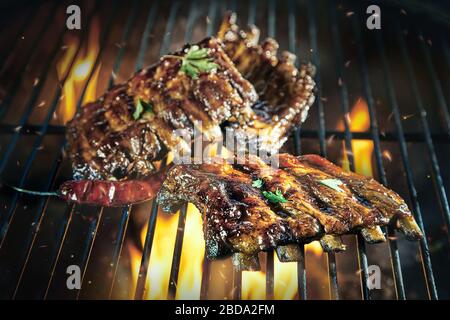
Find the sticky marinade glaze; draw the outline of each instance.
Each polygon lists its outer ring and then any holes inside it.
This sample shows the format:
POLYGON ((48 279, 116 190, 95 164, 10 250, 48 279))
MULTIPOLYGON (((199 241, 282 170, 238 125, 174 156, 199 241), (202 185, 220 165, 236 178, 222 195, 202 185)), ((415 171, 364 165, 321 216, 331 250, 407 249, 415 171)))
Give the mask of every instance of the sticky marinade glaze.
POLYGON ((277 58, 278 42, 269 38, 258 45, 259 31, 255 26, 246 31, 242 30, 235 24, 236 15, 230 14, 225 17, 216 38, 208 38, 195 45, 187 45, 178 52, 164 56, 155 64, 138 72, 126 82, 113 87, 96 101, 83 106, 67 126, 68 153, 72 162, 75 179, 125 180, 144 177, 156 171, 153 161, 160 159, 175 148, 189 150, 191 146, 178 135, 174 135, 175 130, 191 136, 195 126, 203 133, 203 138, 210 141, 220 136, 224 128, 233 129, 237 137, 247 141, 252 139, 257 148, 276 153, 286 140, 292 129, 306 118, 307 113, 314 100, 314 68, 308 64, 297 69, 294 63, 296 58, 292 53, 284 52, 277 58), (214 66, 193 74, 192 69, 199 65, 199 54, 214 66))
POLYGON ((372 179, 345 171, 315 154, 298 157, 287 154, 279 154, 279 168, 270 167, 255 155, 232 162, 191 165, 177 165, 170 170, 157 196, 158 203, 166 212, 175 212, 184 201, 189 201, 198 207, 203 216, 203 226, 206 243, 206 253, 209 258, 218 258, 233 254, 234 263, 239 269, 259 269, 257 254, 261 251, 276 249, 281 261, 296 261, 299 257, 298 244, 319 239, 325 251, 341 251, 346 249, 338 236, 345 234, 360 232, 366 241, 374 243, 386 240, 379 226, 391 224, 402 232, 411 240, 421 239, 422 234, 404 200, 394 192, 372 179))
POLYGON ((220 124, 227 119, 249 116, 250 106, 255 103, 258 97, 252 85, 242 77, 223 50, 220 43, 214 39, 206 39, 194 46, 187 46, 179 52, 162 57, 158 63, 137 73, 126 82, 113 87, 95 102, 83 106, 67 126, 68 150, 73 166, 75 179, 85 179, 119 180, 141 178, 156 171, 152 162, 166 156, 168 149, 190 150, 191 146, 183 139, 182 135, 192 135, 195 126, 201 131, 207 140, 221 135, 220 124), (184 58, 192 48, 203 53, 207 61, 215 67, 205 72, 200 72, 194 76, 181 71, 184 58), (178 130, 179 134, 175 136, 174 131, 178 130))
POLYGON ((238 122, 231 119, 228 124, 229 128, 236 129, 237 136, 245 129, 246 138, 253 142, 258 149, 276 153, 286 141, 293 129, 306 120, 309 109, 313 104, 315 99, 315 82, 313 78, 315 73, 315 67, 309 63, 301 63, 297 69, 296 63, 297 55, 288 51, 279 52, 279 44, 274 38, 266 38, 260 43, 260 30, 254 25, 241 29, 237 24, 237 15, 229 12, 225 17, 219 29, 217 36, 222 42, 224 46, 224 50, 233 62, 238 70, 255 88, 259 96, 258 103, 251 107, 255 115, 247 122, 238 122))

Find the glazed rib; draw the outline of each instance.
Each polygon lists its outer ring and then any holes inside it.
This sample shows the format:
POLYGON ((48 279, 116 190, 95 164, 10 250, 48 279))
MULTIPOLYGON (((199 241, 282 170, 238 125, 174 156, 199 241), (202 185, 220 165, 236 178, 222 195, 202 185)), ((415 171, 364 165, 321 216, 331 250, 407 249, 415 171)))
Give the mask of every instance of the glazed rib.
POLYGON ((178 165, 171 169, 158 194, 157 199, 162 208, 169 212, 175 212, 184 201, 189 201, 198 207, 203 216, 203 226, 208 258, 218 258, 234 253, 234 262, 241 268, 257 268, 257 252, 276 248, 281 261, 295 261, 295 245, 320 239, 325 250, 341 251, 346 249, 339 240, 339 235, 361 232, 367 241, 376 242, 385 239, 378 237, 379 227, 393 223, 412 240, 421 238, 422 234, 406 204, 395 192, 386 188, 374 180, 353 173, 349 173, 318 156, 312 155, 297 157, 287 154, 279 154, 279 168, 269 166, 256 156, 251 156, 245 159, 236 158, 234 163, 218 163, 195 165, 178 165), (280 192, 286 201, 272 201, 263 192, 280 192), (261 186, 254 185, 256 180, 260 181, 261 186))
POLYGON ((313 68, 309 65, 302 65, 299 70, 294 65, 295 55, 283 51, 279 60, 277 56, 278 44, 271 38, 258 45, 259 30, 253 26, 247 34, 235 24, 235 15, 228 15, 224 21, 216 39, 205 39, 197 45, 208 50, 208 58, 218 66, 217 70, 201 74, 196 80, 180 71, 181 61, 176 57, 184 57, 190 45, 176 53, 164 56, 154 65, 138 72, 129 80, 112 88, 96 101, 83 106, 67 126, 68 152, 72 162, 75 179, 127 180, 145 177, 155 172, 154 161, 165 157, 168 151, 177 149, 189 154, 192 145, 180 136, 192 137, 195 127, 201 132, 204 140, 211 141, 221 137, 223 129, 231 129, 240 143, 253 142, 253 148, 276 153, 286 140, 291 130, 305 119, 308 110, 314 100, 313 68), (152 105, 152 115, 135 120, 133 114, 140 99, 152 105))
POLYGON ((294 209, 287 208, 285 212, 281 210, 275 211, 261 195, 260 191, 252 186, 252 176, 228 164, 203 164, 199 165, 179 165, 170 170, 157 198, 162 209, 168 212, 175 212, 184 201, 190 201, 199 208, 203 215, 203 225, 206 244, 206 250, 208 258, 218 258, 233 252, 240 252, 252 257, 262 250, 267 250, 276 246, 294 242, 298 239, 305 239, 315 237, 321 232, 319 224, 312 218, 306 215, 295 216, 299 213, 294 209))
POLYGON ((312 167, 327 173, 343 181, 351 190, 357 199, 369 208, 375 208, 379 211, 378 216, 381 222, 391 221, 397 219, 396 223, 405 236, 412 240, 421 237, 421 232, 416 223, 406 203, 398 194, 382 185, 372 178, 359 175, 350 171, 343 170, 327 160, 317 155, 305 155, 298 158, 300 161, 312 167))
POLYGON ((263 149, 273 153, 277 152, 287 139, 291 131, 306 119, 308 111, 315 99, 314 95, 315 85, 313 78, 316 69, 310 64, 302 64, 298 69, 295 65, 296 55, 287 51, 282 52, 279 59, 277 55, 279 44, 273 39, 269 38, 258 44, 260 31, 257 27, 251 26, 246 30, 241 29, 236 23, 236 15, 230 13, 224 19, 217 36, 224 44, 224 50, 241 74, 253 84, 259 96, 259 102, 251 107, 255 114, 251 119, 242 117, 237 121, 230 121, 229 126, 239 132, 244 128, 248 136, 256 142, 259 149, 263 149))
POLYGON ((165 156, 167 150, 179 149, 189 151, 191 146, 179 136, 174 135, 174 130, 180 130, 185 135, 191 136, 195 127, 201 130, 205 139, 212 140, 221 135, 220 124, 231 117, 238 118, 251 111, 250 106, 256 102, 257 95, 252 85, 241 76, 223 50, 220 43, 214 39, 205 39, 197 45, 208 50, 208 56, 218 67, 208 73, 201 73, 196 80, 180 71, 181 61, 176 58, 185 55, 190 46, 176 53, 162 57, 158 63, 137 73, 129 80, 112 88, 97 101, 84 106, 67 125, 68 150, 73 164, 75 178, 116 180, 137 178, 147 176, 156 170, 151 162, 165 156), (133 114, 139 99, 152 105, 152 113, 140 119, 134 119, 133 114))

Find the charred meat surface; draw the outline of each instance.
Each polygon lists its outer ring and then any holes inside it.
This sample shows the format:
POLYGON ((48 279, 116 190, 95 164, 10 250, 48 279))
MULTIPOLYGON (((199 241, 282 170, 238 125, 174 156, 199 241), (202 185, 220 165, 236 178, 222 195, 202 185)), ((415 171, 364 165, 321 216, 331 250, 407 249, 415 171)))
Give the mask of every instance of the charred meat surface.
POLYGON ((179 148, 183 150, 190 150, 190 145, 179 135, 192 135, 195 126, 201 131, 206 139, 212 139, 221 135, 220 124, 226 120, 243 116, 257 100, 257 95, 252 85, 242 77, 223 50, 220 42, 214 39, 206 39, 196 45, 199 50, 206 49, 208 60, 217 67, 207 72, 201 72, 194 77, 181 70, 183 59, 193 46, 188 46, 176 53, 162 57, 158 63, 137 73, 126 82, 113 87, 95 102, 85 105, 67 125, 68 152, 72 159, 75 179, 94 179, 117 180, 144 177, 155 171, 152 162, 164 156, 167 149, 179 148), (135 111, 139 104, 144 104, 149 110, 135 111), (178 129, 178 135, 173 134, 178 129))
POLYGON ((344 250, 339 240, 339 235, 360 232, 370 241, 370 235, 377 236, 379 227, 392 223, 407 235, 407 239, 418 239, 422 236, 421 232, 403 199, 395 193, 372 179, 345 171, 315 154, 298 157, 287 154, 279 154, 279 167, 269 166, 256 156, 250 156, 245 159, 235 158, 232 164, 227 162, 193 165, 177 165, 171 169, 158 194, 157 199, 162 208, 169 212, 175 212, 184 201, 189 201, 198 207, 203 216, 203 226, 208 258, 215 258, 234 253, 240 253, 232 259, 237 263, 247 261, 254 267, 256 254, 260 251, 276 248, 283 261, 290 261, 286 254, 296 256, 291 244, 306 243, 319 238, 325 250, 344 250))
POLYGON ((273 39, 269 38, 258 44, 260 31, 257 27, 251 26, 246 30, 240 29, 236 22, 236 15, 230 13, 225 18, 219 30, 217 37, 223 42, 225 51, 241 74, 253 84, 259 96, 259 101, 252 108, 255 114, 250 118, 241 117, 236 121, 229 121, 231 128, 247 130, 246 134, 251 140, 255 138, 258 148, 273 152, 278 151, 287 139, 291 131, 306 119, 308 111, 315 99, 314 95, 315 85, 313 78, 316 69, 310 64, 302 64, 298 69, 295 65, 296 56, 292 53, 285 51, 277 58, 279 44, 273 39))
POLYGON ((163 158, 168 151, 176 149, 189 153, 191 145, 183 137, 192 136, 195 127, 203 134, 203 138, 210 141, 222 135, 221 129, 228 128, 233 129, 239 141, 253 140, 255 147, 274 153, 283 145, 292 129, 305 119, 309 108, 314 100, 313 68, 309 65, 302 65, 298 70, 294 65, 295 55, 284 51, 278 60, 277 53, 278 45, 275 40, 269 39, 258 45, 259 30, 254 26, 247 32, 239 29, 235 22, 235 15, 228 15, 221 26, 217 39, 209 38, 193 46, 188 45, 182 50, 173 54, 163 56, 157 64, 136 73, 130 80, 113 87, 96 101, 81 108, 67 126, 68 152, 72 161, 75 179, 126 180, 145 177, 155 172, 154 161, 163 158), (192 53, 197 58, 206 51, 208 63, 217 67, 199 73, 193 72, 199 61, 191 61, 191 65, 185 64, 186 59, 196 45, 202 54, 192 53), (137 112, 138 106, 147 110, 137 112))
MULTIPOLYGON (((403 232, 408 239, 413 240, 420 238, 422 234, 412 214, 404 200, 398 194, 382 185, 372 178, 359 175, 353 172, 344 170, 325 159, 317 155, 305 155, 298 158, 300 162, 311 168, 319 170, 331 176, 340 181, 350 189, 356 199, 366 207, 372 210, 376 210, 379 212, 373 216, 377 225, 382 224, 387 221, 392 221, 396 223, 398 228, 403 232)), ((292 156, 285 155, 287 165, 292 156)))
POLYGON ((260 190, 252 186, 253 176, 233 165, 225 164, 179 165, 170 170, 158 194, 158 201, 163 210, 173 212, 185 201, 190 201, 199 208, 203 215, 203 223, 208 258, 220 257, 232 252, 240 252, 253 256, 262 250, 267 250, 276 246, 295 242, 299 239, 313 238, 321 232, 320 226, 315 219, 306 215, 300 215, 294 210, 280 208, 268 202, 262 195, 260 190))

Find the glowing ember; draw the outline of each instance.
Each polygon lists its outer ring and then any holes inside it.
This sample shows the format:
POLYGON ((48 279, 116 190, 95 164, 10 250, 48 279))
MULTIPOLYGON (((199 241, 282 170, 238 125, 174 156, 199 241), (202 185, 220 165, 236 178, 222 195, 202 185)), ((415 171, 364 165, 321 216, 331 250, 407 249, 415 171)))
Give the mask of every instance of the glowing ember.
POLYGON ((392 162, 392 155, 390 151, 386 150, 384 150, 382 154, 384 158, 388 160, 390 162, 392 162))

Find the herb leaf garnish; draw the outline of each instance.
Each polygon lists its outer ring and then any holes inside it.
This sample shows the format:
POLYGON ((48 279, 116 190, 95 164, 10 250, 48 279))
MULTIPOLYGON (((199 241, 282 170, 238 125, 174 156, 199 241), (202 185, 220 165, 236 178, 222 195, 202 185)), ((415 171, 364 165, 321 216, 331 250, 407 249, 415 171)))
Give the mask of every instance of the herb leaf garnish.
POLYGON ((196 45, 193 45, 188 51, 182 59, 182 64, 180 70, 192 78, 197 79, 199 74, 203 72, 209 73, 212 70, 218 68, 218 65, 212 61, 212 59, 208 57, 208 48, 200 48, 196 45))
POLYGON ((339 187, 343 185, 342 181, 338 179, 324 179, 322 180, 318 180, 318 182, 336 191, 340 192, 344 192, 345 191, 341 188, 339 187))
POLYGON ((263 185, 263 180, 259 179, 255 180, 252 183, 252 187, 254 187, 260 189, 263 185))
POLYGON ((275 203, 285 203, 288 201, 283 195, 279 189, 276 189, 275 193, 268 191, 262 191, 263 196, 270 202, 275 203))
POLYGON ((153 108, 151 104, 142 100, 143 99, 138 99, 135 110, 133 113, 133 119, 136 120, 140 119, 145 113, 149 113, 153 114, 153 108))

